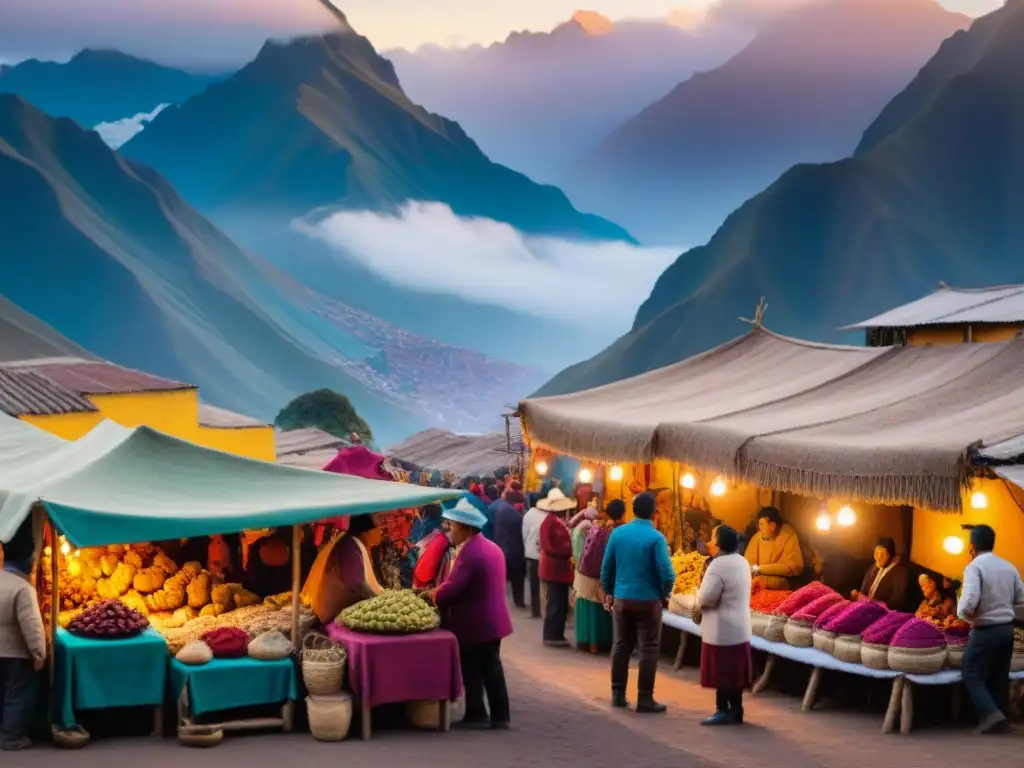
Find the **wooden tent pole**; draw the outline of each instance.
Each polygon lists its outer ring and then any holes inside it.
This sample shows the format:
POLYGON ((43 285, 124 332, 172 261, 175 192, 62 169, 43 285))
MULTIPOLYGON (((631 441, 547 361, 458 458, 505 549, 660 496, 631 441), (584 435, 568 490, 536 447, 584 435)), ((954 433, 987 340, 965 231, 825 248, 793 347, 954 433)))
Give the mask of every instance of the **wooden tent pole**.
POLYGON ((293 646, 297 654, 300 648, 299 627, 300 611, 301 547, 301 527, 297 524, 293 525, 291 554, 292 558, 292 627, 291 631, 293 646))
POLYGON ((56 652, 57 632, 59 616, 59 566, 60 548, 57 530, 52 518, 48 518, 50 530, 51 563, 50 626, 49 630, 50 640, 49 676, 51 690, 55 683, 56 669, 56 652))

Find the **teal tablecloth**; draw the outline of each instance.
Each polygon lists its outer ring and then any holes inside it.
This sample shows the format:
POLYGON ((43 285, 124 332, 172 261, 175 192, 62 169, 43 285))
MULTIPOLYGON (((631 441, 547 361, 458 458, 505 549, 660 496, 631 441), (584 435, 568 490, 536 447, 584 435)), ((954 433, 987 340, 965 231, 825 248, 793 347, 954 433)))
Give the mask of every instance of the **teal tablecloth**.
POLYGON ((56 676, 54 689, 56 721, 63 727, 70 728, 76 724, 75 710, 91 710, 115 707, 158 706, 164 703, 168 650, 164 638, 151 628, 132 638, 116 640, 102 640, 82 638, 58 627, 56 649, 56 676))
POLYGON ((269 704, 275 704, 299 698, 295 663, 291 657, 279 660, 265 661, 245 657, 238 659, 215 659, 206 664, 197 666, 184 664, 173 658, 170 664, 170 692, 176 700, 184 687, 188 685, 190 710, 195 717, 212 712, 269 704))

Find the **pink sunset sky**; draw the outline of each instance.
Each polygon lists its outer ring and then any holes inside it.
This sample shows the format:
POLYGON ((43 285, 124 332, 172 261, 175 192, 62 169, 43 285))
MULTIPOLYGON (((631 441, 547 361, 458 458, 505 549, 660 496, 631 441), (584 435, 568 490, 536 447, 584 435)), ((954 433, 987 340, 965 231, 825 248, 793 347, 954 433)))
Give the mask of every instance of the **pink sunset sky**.
MULTIPOLYGON (((115 47, 162 61, 199 67, 235 66, 252 57, 265 38, 323 30, 332 24, 330 16, 316 0, 45 0, 0 0, 0 61, 15 61, 28 57, 64 59, 83 47, 115 47)), ((681 9, 689 15, 714 2, 758 6, 791 0, 428 0, 349 0, 338 3, 358 31, 370 38, 380 50, 396 47, 414 48, 425 43, 460 45, 503 39, 511 30, 549 30, 582 6, 615 19, 627 17, 664 17, 681 9)), ((976 16, 997 8, 1004 0, 940 0, 946 7, 976 16)))

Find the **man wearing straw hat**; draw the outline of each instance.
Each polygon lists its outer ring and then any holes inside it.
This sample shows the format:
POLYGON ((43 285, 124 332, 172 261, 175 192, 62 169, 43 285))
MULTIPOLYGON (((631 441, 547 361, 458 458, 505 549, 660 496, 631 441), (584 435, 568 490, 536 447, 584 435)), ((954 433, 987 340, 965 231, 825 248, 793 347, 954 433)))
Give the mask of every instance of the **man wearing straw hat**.
POLYGON ((500 653, 501 641, 512 633, 513 627, 506 599, 506 579, 505 558, 500 548, 481 534, 488 519, 463 497, 454 507, 443 512, 442 517, 449 522, 452 543, 457 547, 452 568, 446 582, 425 595, 440 609, 443 626, 454 634, 458 640, 465 695, 466 709, 462 727, 477 729, 506 729, 510 723, 509 699, 500 653))
POLYGON ((539 576, 545 587, 547 599, 545 609, 543 636, 544 644, 553 647, 566 647, 570 644, 564 636, 569 607, 570 591, 574 578, 574 570, 572 566, 572 546, 571 535, 564 519, 564 513, 576 507, 575 499, 568 497, 555 486, 536 506, 547 515, 540 528, 540 549, 539 576))

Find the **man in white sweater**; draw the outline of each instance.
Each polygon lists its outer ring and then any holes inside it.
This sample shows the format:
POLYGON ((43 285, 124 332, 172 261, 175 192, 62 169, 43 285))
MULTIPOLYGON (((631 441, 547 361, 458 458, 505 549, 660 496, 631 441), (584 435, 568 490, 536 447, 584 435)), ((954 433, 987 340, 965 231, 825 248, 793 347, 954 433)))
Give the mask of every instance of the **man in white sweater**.
POLYGON ((531 617, 540 618, 541 614, 541 584, 539 574, 540 544, 540 528, 546 518, 546 513, 533 504, 523 517, 522 531, 530 594, 530 601, 531 617))
POLYGON ((1013 624, 1016 616, 1024 614, 1024 585, 1018 572, 1012 564, 994 554, 995 532, 989 525, 978 525, 971 530, 969 552, 971 560, 965 571, 961 596, 958 606, 958 616, 972 624, 972 630, 962 664, 963 680, 980 719, 979 732, 987 734, 1005 731, 1009 725, 1007 714, 1009 710, 1009 677, 1013 647, 1013 624))
MULTIPOLYGON (((0 720, 0 749, 7 751, 21 750, 29 746, 28 729, 36 707, 36 673, 45 665, 47 649, 44 627, 34 589, 23 571, 24 563, 11 560, 0 572, 0 688, 3 692, 3 711, 0 720)), ((0 548, 0 565, 3 565, 3 550, 0 548)))

